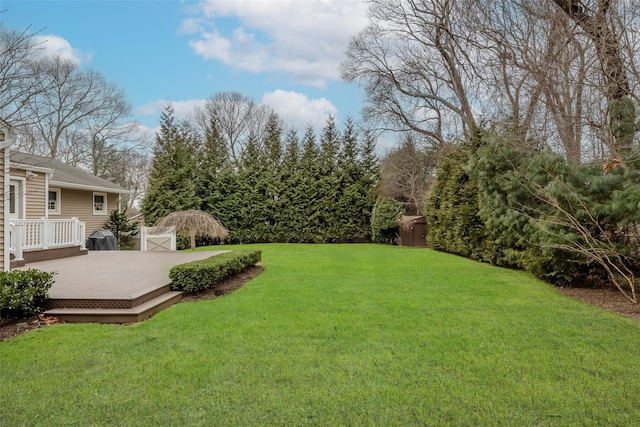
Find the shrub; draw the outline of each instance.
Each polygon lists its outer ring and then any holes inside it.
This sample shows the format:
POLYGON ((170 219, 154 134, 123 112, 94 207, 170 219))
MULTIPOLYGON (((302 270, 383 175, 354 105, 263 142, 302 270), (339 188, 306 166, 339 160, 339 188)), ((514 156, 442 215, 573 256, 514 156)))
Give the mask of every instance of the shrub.
POLYGON ((470 160, 474 158, 479 141, 473 140, 457 146, 443 158, 439 164, 436 178, 426 202, 425 209, 425 215, 427 222, 427 242, 429 246, 437 250, 463 256, 476 260, 490 261, 495 250, 490 247, 493 243, 482 219, 479 214, 479 201, 477 180, 468 172, 470 160))
POLYGON ((18 270, 9 272, 0 272, 0 318, 4 319, 14 317, 28 316, 42 311, 45 302, 48 298, 48 291, 54 282, 53 277, 53 273, 49 273, 34 269, 30 269, 25 271, 18 270))
POLYGON ((130 248, 133 236, 138 235, 138 224, 129 220, 125 213, 118 210, 113 210, 110 214, 109 221, 105 224, 105 228, 112 231, 117 240, 119 249, 128 249, 130 248))
POLYGON ((238 250, 214 256, 205 259, 175 266, 170 271, 169 276, 172 282, 171 285, 172 290, 182 291, 190 294, 213 288, 221 281, 238 273, 244 270, 250 266, 260 262, 262 250, 238 250))
POLYGON ((404 213, 404 209, 401 203, 394 199, 384 197, 378 199, 374 206, 371 217, 371 224, 372 240, 377 243, 393 244, 397 241, 399 226, 399 218, 404 213))

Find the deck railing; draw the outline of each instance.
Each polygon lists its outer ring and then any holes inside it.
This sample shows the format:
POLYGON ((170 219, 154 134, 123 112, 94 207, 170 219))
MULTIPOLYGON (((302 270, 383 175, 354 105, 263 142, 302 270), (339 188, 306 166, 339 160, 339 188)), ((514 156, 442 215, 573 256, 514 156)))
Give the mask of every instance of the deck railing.
POLYGON ((78 218, 64 219, 32 219, 14 220, 10 221, 9 233, 10 251, 18 261, 23 259, 23 251, 34 250, 40 250, 74 246, 79 246, 84 249, 85 247, 85 223, 78 220, 78 218))

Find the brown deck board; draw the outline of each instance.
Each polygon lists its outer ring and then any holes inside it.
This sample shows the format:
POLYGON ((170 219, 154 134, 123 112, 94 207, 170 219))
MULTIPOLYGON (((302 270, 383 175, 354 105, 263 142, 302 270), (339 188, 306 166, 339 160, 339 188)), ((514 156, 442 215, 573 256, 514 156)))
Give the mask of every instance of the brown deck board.
POLYGON ((88 255, 80 257, 65 258, 31 263, 21 269, 33 268, 56 273, 54 277, 55 282, 49 291, 49 298, 54 299, 134 299, 160 288, 170 283, 168 276, 171 267, 180 264, 213 256, 228 251, 176 252, 105 251, 90 251, 88 255))

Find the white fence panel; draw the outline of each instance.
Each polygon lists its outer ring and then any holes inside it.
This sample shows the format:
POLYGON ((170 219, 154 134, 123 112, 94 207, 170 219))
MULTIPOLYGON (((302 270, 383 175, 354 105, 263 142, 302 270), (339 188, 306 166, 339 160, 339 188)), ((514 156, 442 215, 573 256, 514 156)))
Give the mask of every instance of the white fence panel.
POLYGON ((140 229, 140 251, 176 251, 176 237, 175 228, 168 228, 148 227, 142 226, 140 229))

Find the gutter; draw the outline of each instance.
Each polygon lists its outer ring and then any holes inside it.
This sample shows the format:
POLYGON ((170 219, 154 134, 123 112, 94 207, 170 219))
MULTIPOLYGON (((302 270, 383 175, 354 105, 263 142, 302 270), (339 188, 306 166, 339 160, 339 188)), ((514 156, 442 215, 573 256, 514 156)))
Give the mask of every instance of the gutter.
POLYGON ((53 180, 49 180, 49 187, 60 188, 72 189, 83 190, 87 190, 101 192, 109 193, 126 194, 132 194, 133 192, 129 190, 95 186, 91 185, 62 182, 53 180))

